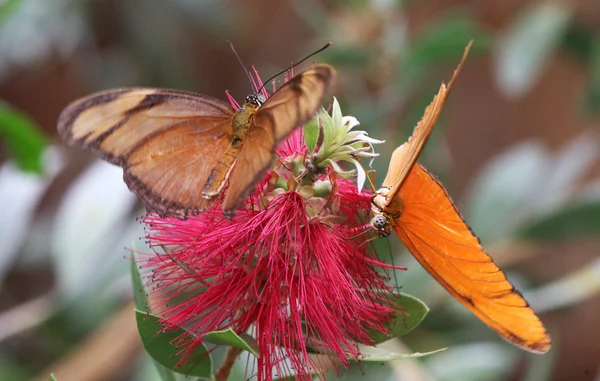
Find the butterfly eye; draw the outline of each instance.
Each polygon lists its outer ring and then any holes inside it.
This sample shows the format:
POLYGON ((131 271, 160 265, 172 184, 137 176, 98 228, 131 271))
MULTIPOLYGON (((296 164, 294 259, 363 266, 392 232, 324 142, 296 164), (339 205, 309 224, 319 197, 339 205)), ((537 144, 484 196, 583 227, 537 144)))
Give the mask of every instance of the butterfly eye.
POLYGON ((261 106, 265 101, 266 100, 264 96, 260 95, 250 94, 252 95, 248 95, 245 99, 245 103, 254 105, 257 107, 261 106))
POLYGON ((378 215, 374 216, 371 222, 372 226, 376 229, 378 233, 382 234, 384 230, 388 223, 387 219, 385 216, 381 215, 378 215))

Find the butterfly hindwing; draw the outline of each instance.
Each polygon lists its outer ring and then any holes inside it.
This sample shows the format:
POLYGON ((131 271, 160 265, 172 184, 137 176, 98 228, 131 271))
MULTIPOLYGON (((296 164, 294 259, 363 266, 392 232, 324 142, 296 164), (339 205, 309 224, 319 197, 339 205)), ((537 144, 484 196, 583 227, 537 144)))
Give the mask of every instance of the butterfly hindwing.
POLYGON ((410 171, 403 185, 396 196, 402 202, 402 213, 395 222, 393 228, 409 250, 422 266, 450 293, 481 320, 503 337, 520 347, 533 352, 544 353, 550 348, 550 339, 542 323, 519 292, 513 286, 487 253, 482 248, 479 241, 462 218, 442 184, 417 163, 410 171))

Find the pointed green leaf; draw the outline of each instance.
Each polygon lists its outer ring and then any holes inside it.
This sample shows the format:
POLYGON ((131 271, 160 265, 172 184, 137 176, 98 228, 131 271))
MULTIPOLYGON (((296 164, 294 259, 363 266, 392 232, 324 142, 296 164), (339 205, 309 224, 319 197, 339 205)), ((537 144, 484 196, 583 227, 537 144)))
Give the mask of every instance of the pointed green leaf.
POLYGON ((162 326, 159 321, 159 317, 137 310, 136 311, 136 319, 139 331, 144 347, 153 359, 163 366, 176 372, 182 374, 210 379, 213 374, 212 359, 205 346, 201 345, 196 348, 194 353, 188 358, 184 364, 180 366, 176 366, 182 356, 178 353, 181 349, 177 348, 171 343, 186 332, 182 329, 166 332, 162 332, 162 326))
POLYGON ((448 348, 443 348, 433 351, 422 353, 418 352, 406 354, 397 353, 386 350, 381 348, 375 347, 365 346, 361 345, 360 350, 363 355, 359 360, 365 362, 382 362, 395 360, 400 359, 413 358, 417 358, 427 356, 446 350, 448 348))
POLYGON ((147 294, 144 288, 139 268, 135 260, 135 253, 131 252, 132 256, 130 270, 132 279, 133 295, 135 303, 137 309, 146 312, 150 312, 147 298, 147 294))
POLYGON ((53 373, 52 372, 49 376, 49 381, 57 381, 57 380, 53 373))
POLYGON ((343 127, 342 118, 342 114, 340 106, 336 98, 334 97, 331 113, 332 122, 334 127, 336 127, 337 132, 338 136, 335 137, 339 140, 343 140, 343 139, 347 132, 346 128, 339 128, 343 127))
POLYGON ((321 159, 327 157, 334 143, 336 136, 336 130, 331 117, 324 108, 319 111, 320 126, 322 130, 323 136, 323 142, 319 151, 318 154, 321 159))
POLYGON ((400 293, 397 298, 393 294, 388 294, 388 298, 392 307, 398 309, 392 320, 386 324, 389 331, 387 335, 374 329, 369 332, 369 337, 377 344, 381 343, 393 338, 401 336, 406 334, 419 325, 423 320, 429 311, 429 308, 420 300, 410 295, 400 293))
POLYGON ((42 157, 46 144, 46 139, 34 121, 24 114, 4 103, 0 101, 0 135, 5 139, 10 153, 21 169, 28 172, 41 173, 43 169, 42 161, 42 157))
POLYGON ((319 136, 319 118, 317 114, 312 120, 304 125, 304 134, 305 142, 309 151, 311 155, 314 153, 317 143, 319 136))
POLYGON ((258 345, 256 341, 252 336, 245 334, 238 335, 230 328, 220 331, 215 331, 204 334, 202 337, 205 341, 219 345, 226 345, 235 347, 246 351, 252 353, 255 357, 259 357, 258 345))

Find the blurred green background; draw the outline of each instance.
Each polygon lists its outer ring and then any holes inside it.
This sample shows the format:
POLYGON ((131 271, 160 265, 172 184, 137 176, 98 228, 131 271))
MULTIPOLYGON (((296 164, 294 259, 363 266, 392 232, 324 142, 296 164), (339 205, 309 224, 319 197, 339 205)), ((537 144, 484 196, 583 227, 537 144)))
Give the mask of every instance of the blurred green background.
MULTIPOLYGON (((399 341, 388 342, 387 347, 397 351, 423 352, 449 346, 447 351, 421 359, 355 366, 338 375, 343 380, 600 380, 600 154, 598 137, 600 95, 600 3, 591 1, 393 0, 352 1, 286 0, 233 1, 197 0, 0 0, 0 303, 0 380, 46 379, 54 371, 59 380, 159 380, 156 370, 142 351, 130 305, 131 290, 126 247, 143 249, 142 227, 134 218, 144 213, 121 179, 121 170, 93 158, 91 154, 67 148, 56 138, 56 118, 67 103, 94 90, 131 85, 180 88, 223 98, 227 89, 240 101, 250 91, 245 75, 224 41, 231 39, 246 65, 254 64, 265 79, 331 40, 335 45, 313 60, 333 64, 341 75, 335 94, 345 114, 355 115, 373 137, 386 140, 374 165, 382 181, 391 151, 408 137, 442 80, 448 80, 470 38, 476 42, 421 161, 443 180, 463 214, 490 253, 528 299, 551 333, 554 346, 546 356, 529 355, 507 344, 448 296, 405 251, 397 237, 376 242, 381 256, 394 255, 396 264, 410 267, 397 275, 403 291, 421 297, 432 309, 422 325, 399 341)), ((236 377, 243 381, 243 366, 236 377)))

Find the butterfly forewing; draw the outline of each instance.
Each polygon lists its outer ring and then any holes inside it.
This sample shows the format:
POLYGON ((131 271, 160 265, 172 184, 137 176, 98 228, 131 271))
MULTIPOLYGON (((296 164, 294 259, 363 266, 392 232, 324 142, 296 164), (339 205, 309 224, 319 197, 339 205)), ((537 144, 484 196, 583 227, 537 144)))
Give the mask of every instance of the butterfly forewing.
POLYGON ((393 228, 412 254, 427 271, 460 302, 500 335, 520 347, 533 352, 544 353, 550 348, 550 339, 542 323, 519 292, 513 286, 480 245, 479 241, 462 218, 441 183, 428 173, 424 168, 417 164, 411 170, 396 196, 402 202, 402 214, 395 221, 393 228))
POLYGON ((330 65, 318 64, 295 76, 268 98, 252 117, 249 132, 244 142, 234 169, 230 177, 229 186, 223 207, 225 213, 230 216, 234 215, 241 202, 254 188, 256 182, 260 180, 272 162, 272 158, 278 143, 285 138, 297 127, 308 121, 314 116, 321 105, 324 97, 329 91, 335 79, 335 71, 330 65))
POLYGON ((413 165, 415 164, 420 154, 438 119, 447 98, 460 72, 468 54, 471 46, 471 41, 465 49, 461 61, 455 70, 451 79, 447 86, 442 83, 438 92, 431 103, 427 107, 423 116, 415 128, 413 134, 406 143, 397 148, 393 153, 387 175, 383 182, 384 187, 390 188, 389 197, 391 198, 398 191, 413 165))
POLYGON ((107 160, 123 167, 125 181, 132 191, 137 194, 150 211, 155 211, 161 215, 183 218, 209 207, 215 201, 203 199, 200 191, 206 180, 207 174, 229 144, 233 108, 223 101, 200 95, 172 90, 133 88, 115 90, 97 93, 73 103, 64 110, 59 119, 58 129, 63 139, 73 145, 94 150, 107 160))

